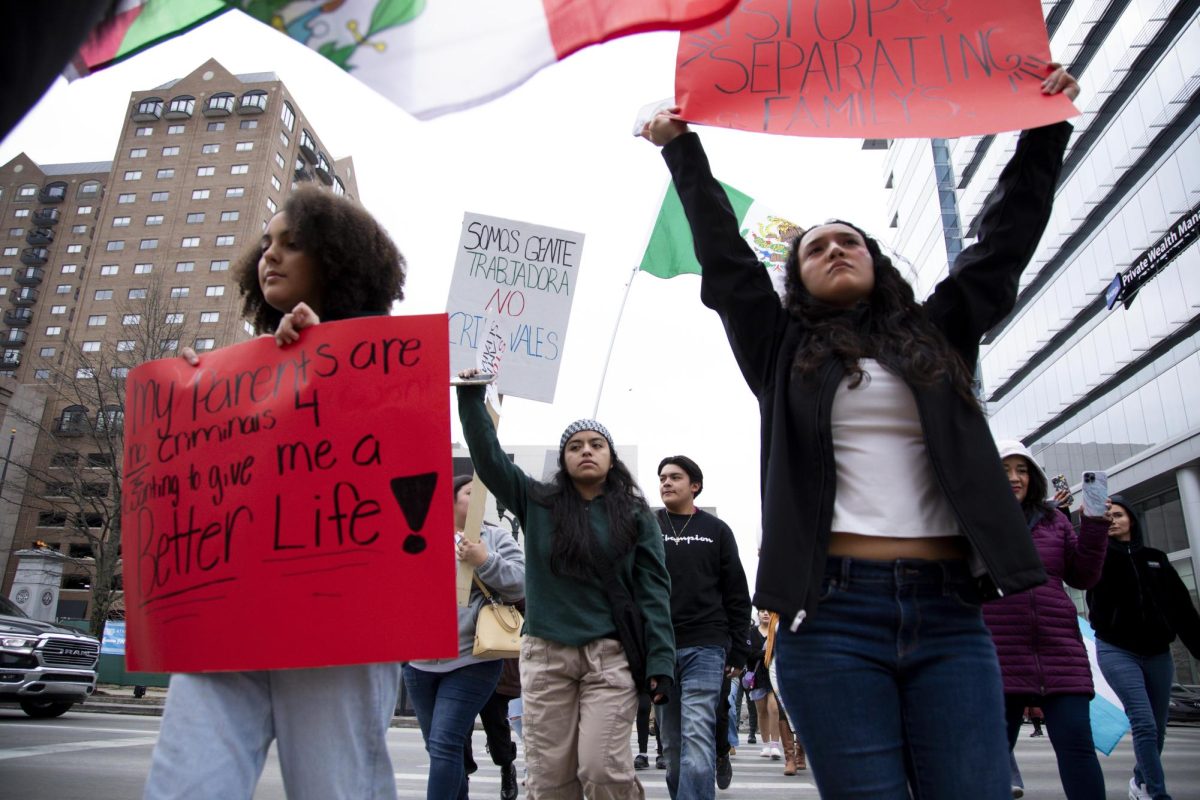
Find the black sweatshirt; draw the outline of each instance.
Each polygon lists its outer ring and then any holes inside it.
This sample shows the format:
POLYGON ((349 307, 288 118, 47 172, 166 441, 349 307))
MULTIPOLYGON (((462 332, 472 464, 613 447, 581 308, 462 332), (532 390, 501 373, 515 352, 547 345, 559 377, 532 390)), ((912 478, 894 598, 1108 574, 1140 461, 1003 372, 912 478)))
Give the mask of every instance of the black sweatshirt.
POLYGON ((1142 520, 1119 495, 1113 495, 1113 502, 1125 508, 1131 520, 1131 539, 1124 543, 1110 538, 1100 581, 1086 594, 1090 621, 1099 640, 1143 656, 1152 656, 1167 652, 1177 634, 1194 657, 1200 658, 1200 616, 1193 604, 1190 593, 1162 551, 1143 545, 1142 520))
POLYGON ((656 514, 663 537, 667 568, 671 578, 671 612, 677 648, 716 645, 726 648, 726 664, 740 666, 745 664, 749 646, 746 635, 746 620, 750 614, 749 593, 735 538, 729 526, 713 515, 697 508, 694 515, 676 515, 660 509, 656 514))

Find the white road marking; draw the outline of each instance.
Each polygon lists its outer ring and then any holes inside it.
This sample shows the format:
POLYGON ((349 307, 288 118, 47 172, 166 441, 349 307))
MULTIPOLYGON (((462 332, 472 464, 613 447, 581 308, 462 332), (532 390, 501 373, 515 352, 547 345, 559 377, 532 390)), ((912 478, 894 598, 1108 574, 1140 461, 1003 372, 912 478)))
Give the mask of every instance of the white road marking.
POLYGON ((0 761, 25 757, 32 757, 73 752, 85 750, 154 745, 157 737, 142 737, 134 739, 112 740, 95 740, 7 749, 0 750, 0 761))

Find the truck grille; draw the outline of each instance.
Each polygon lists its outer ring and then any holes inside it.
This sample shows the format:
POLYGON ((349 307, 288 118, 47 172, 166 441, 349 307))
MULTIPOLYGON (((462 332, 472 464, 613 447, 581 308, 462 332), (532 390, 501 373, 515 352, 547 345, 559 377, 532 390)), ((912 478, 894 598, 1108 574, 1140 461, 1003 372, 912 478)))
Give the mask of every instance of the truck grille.
POLYGON ((87 667, 93 667, 98 658, 99 648, 97 643, 51 639, 45 643, 41 651, 43 662, 48 665, 87 667))

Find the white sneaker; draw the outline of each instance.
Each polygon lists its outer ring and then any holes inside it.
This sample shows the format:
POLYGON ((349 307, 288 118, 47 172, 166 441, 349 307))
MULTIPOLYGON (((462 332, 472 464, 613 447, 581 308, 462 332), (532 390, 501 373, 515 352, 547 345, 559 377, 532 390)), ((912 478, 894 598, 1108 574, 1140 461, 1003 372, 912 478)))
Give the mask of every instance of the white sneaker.
POLYGON ((1135 777, 1130 779, 1129 786, 1129 800, 1152 800, 1151 796, 1146 790, 1144 784, 1138 784, 1135 777))
POLYGON ((771 756, 772 760, 782 760, 783 754, 780 741, 771 742, 772 750, 771 756))
POLYGON ((763 746, 760 753, 760 757, 765 758, 771 758, 772 754, 772 748, 770 742, 764 742, 763 746))
POLYGON ((1023 787, 1013 785, 1011 788, 1011 794, 1013 798, 1021 798, 1024 796, 1024 792, 1023 787))

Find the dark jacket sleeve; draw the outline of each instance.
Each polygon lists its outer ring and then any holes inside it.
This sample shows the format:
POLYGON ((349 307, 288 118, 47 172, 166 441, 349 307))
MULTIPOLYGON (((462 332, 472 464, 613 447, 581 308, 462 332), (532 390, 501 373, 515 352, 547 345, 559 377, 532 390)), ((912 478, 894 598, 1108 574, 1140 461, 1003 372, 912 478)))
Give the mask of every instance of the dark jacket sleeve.
POLYGON ((646 668, 647 677, 664 676, 674 679, 676 661, 675 640, 670 607, 671 589, 670 577, 666 567, 662 536, 658 523, 649 513, 637 515, 638 537, 633 556, 633 595, 635 603, 642 611, 645 622, 645 634, 647 655, 646 668))
POLYGON ((1200 617, 1192 601, 1191 594, 1164 554, 1162 561, 1165 568, 1162 580, 1165 597, 1165 612, 1173 629, 1194 658, 1200 659, 1200 617))
POLYGON ((720 583, 729 632, 730 646, 726 661, 728 666, 740 667, 745 664, 750 644, 746 635, 746 621, 752 611, 746 577, 740 558, 735 537, 728 525, 722 524, 721 569, 720 583))
POLYGON ((1081 515, 1081 524, 1080 533, 1076 534, 1069 520, 1056 510, 1056 524, 1063 531, 1064 551, 1064 564, 1063 581, 1072 587, 1083 590, 1092 589, 1100 579, 1108 544, 1108 521, 1102 518, 1093 518, 1081 515))
POLYGON ((476 472, 490 492, 517 516, 528 533, 526 522, 529 477, 506 456, 498 440, 495 427, 485 407, 484 400, 484 388, 476 386, 463 386, 458 388, 459 415, 468 449, 476 472))
POLYGON ((1002 172, 981 213, 979 240, 962 251, 950 270, 950 275, 937 285, 925 305, 926 311, 972 368, 976 362, 979 343, 985 333, 1002 320, 1015 306, 1019 278, 1033 255, 1049 220, 1064 153, 1072 128, 1069 123, 1061 123, 1025 131, 1021 134, 1014 154, 1002 172))
POLYGON ((668 143, 662 150, 691 229, 696 256, 702 268, 701 301, 720 315, 736 359, 745 379, 757 397, 771 384, 775 358, 785 317, 780 300, 766 271, 740 233, 738 220, 724 190, 713 175, 697 134, 689 131, 668 143))

